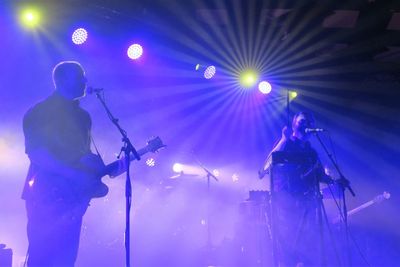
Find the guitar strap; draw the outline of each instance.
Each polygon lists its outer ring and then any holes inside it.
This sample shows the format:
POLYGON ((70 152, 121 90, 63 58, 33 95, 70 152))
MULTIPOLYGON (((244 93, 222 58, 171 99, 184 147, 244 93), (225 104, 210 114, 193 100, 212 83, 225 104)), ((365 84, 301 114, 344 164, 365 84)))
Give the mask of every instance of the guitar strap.
POLYGON ((95 148, 96 154, 101 158, 102 162, 103 160, 102 156, 101 156, 99 151, 96 145, 93 137, 91 136, 90 135, 91 143, 92 143, 94 148, 95 148))

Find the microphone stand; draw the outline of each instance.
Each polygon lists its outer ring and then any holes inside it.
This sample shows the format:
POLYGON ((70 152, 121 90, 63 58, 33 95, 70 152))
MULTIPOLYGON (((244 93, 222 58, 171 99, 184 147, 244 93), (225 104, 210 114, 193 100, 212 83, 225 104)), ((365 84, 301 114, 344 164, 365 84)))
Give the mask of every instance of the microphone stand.
POLYGON ((105 101, 104 93, 100 94, 99 90, 98 92, 95 92, 97 97, 103 106, 111 122, 115 125, 122 136, 123 145, 120 152, 118 157, 120 157, 121 153, 124 153, 125 160, 126 174, 125 192, 126 204, 126 214, 125 237, 125 244, 126 262, 126 266, 130 267, 130 215, 132 196, 132 190, 130 172, 130 159, 131 153, 136 160, 140 160, 140 157, 136 150, 129 139, 125 130, 121 128, 118 122, 118 119, 113 116, 106 104, 105 101))
POLYGON ((338 173, 340 177, 339 182, 339 186, 340 186, 343 205, 343 211, 339 209, 339 212, 344 224, 345 234, 345 246, 347 254, 348 262, 349 266, 351 266, 351 257, 349 247, 349 243, 348 222, 347 220, 348 216, 347 211, 347 207, 345 195, 345 189, 347 188, 354 198, 355 194, 352 188, 351 188, 349 180, 344 176, 336 162, 333 158, 332 154, 328 151, 325 145, 322 141, 318 133, 319 132, 315 132, 315 136, 316 136, 323 149, 327 155, 338 173))
POLYGON ((207 247, 210 251, 212 248, 211 238, 210 219, 210 180, 211 176, 215 181, 219 181, 216 176, 211 173, 208 169, 202 166, 201 166, 203 169, 207 174, 207 215, 207 247))
POLYGON ((207 180, 207 226, 207 243, 206 247, 208 256, 208 258, 210 257, 209 253, 211 253, 212 247, 211 238, 210 219, 210 180, 212 177, 215 181, 219 182, 218 178, 202 164, 201 163, 196 157, 195 160, 196 160, 198 165, 205 171, 207 180))

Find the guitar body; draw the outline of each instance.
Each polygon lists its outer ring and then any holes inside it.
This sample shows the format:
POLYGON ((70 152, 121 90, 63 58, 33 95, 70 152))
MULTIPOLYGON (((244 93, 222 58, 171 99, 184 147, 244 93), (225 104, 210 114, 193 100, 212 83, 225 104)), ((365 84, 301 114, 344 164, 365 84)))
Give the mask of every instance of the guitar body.
POLYGON ((108 186, 101 180, 104 175, 104 170, 106 166, 100 156, 92 153, 89 153, 81 158, 79 164, 79 168, 84 172, 88 173, 93 174, 93 179, 88 183, 90 184, 85 186, 78 192, 84 196, 81 197, 98 198, 103 197, 107 195, 109 190, 108 186))
POLYGON ((99 181, 93 185, 93 187, 91 190, 90 194, 90 198, 99 198, 104 197, 108 194, 109 190, 108 186, 99 179, 99 181))

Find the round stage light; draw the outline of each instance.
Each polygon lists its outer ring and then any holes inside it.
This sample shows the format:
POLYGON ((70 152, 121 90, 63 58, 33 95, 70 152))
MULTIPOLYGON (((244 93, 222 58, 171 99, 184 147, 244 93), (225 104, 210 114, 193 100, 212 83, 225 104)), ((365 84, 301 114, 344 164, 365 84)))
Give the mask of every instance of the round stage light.
POLYGON ((298 95, 296 91, 291 91, 289 92, 290 98, 291 99, 293 99, 297 97, 298 95))
POLYGON ((249 88, 254 86, 258 79, 258 75, 257 72, 251 69, 247 69, 240 74, 240 78, 239 78, 241 86, 245 88, 249 88))
POLYGON ((263 94, 269 94, 272 90, 271 84, 266 81, 263 81, 259 83, 258 87, 259 91, 263 94))
POLYGON ((80 45, 84 43, 87 39, 88 35, 87 31, 83 28, 79 28, 75 30, 72 35, 72 42, 77 45, 80 45))
POLYGON ((31 8, 27 8, 21 11, 20 19, 23 25, 27 27, 32 28, 38 25, 40 21, 40 14, 38 10, 31 8))
POLYGON ((209 79, 210 79, 215 75, 216 71, 216 67, 214 66, 208 66, 204 72, 204 78, 209 79))
POLYGON ((154 167, 156 163, 155 159, 153 158, 148 158, 146 161, 146 165, 150 167, 154 167))
POLYGON ((133 44, 128 48, 127 53, 128 57, 132 59, 133 60, 139 59, 142 55, 143 53, 143 49, 141 45, 137 44, 133 44))

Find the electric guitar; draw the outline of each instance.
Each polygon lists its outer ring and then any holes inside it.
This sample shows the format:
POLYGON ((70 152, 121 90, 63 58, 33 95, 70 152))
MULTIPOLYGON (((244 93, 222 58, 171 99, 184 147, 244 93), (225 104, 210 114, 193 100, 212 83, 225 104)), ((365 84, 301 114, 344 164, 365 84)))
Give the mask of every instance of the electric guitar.
MULTIPOLYGON (((108 175, 112 178, 114 178, 125 172, 127 169, 127 165, 126 160, 124 157, 107 165, 101 172, 96 174, 96 175, 90 183, 90 186, 86 186, 83 190, 79 190, 79 198, 89 198, 87 199, 95 198, 99 198, 103 197, 107 195, 109 190, 108 186, 100 180, 105 176, 108 175)), ((137 153, 141 156, 149 152, 153 152, 154 153, 165 147, 162 141, 159 137, 155 137, 147 142, 146 146, 138 150, 137 153)), ((129 161, 132 161, 136 159, 131 153, 129 161)))

